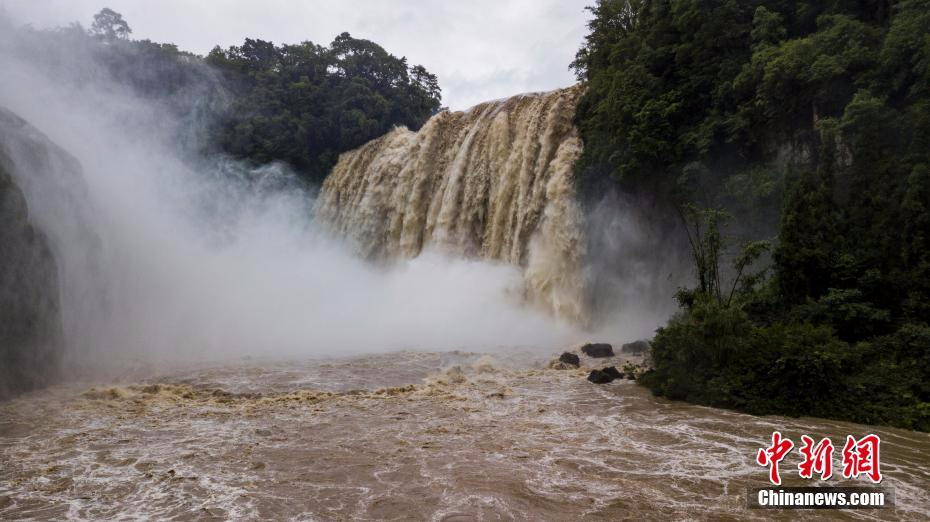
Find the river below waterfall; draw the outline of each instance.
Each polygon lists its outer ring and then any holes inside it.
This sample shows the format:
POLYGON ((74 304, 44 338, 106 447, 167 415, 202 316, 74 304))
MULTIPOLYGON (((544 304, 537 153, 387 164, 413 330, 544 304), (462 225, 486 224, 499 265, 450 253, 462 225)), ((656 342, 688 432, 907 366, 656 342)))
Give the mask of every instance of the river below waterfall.
MULTIPOLYGON (((548 357, 519 350, 494 354, 405 352, 367 357, 297 361, 242 360, 236 363, 157 373, 137 369, 118 380, 55 387, 0 404, 0 518, 72 519, 113 518, 356 520, 546 520, 654 518, 745 519, 797 516, 798 512, 749 510, 746 506, 747 487, 766 486, 767 472, 753 460, 774 429, 797 441, 802 433, 843 441, 848 434, 878 433, 882 439, 883 486, 895 488, 895 510, 803 512, 804 517, 863 519, 928 519, 930 510, 930 434, 806 418, 758 417, 658 399, 630 380, 595 386, 585 380, 586 371, 547 369, 548 357)), ((782 466, 786 486, 803 485, 790 457, 782 466)), ((835 477, 828 485, 868 485, 835 477)))

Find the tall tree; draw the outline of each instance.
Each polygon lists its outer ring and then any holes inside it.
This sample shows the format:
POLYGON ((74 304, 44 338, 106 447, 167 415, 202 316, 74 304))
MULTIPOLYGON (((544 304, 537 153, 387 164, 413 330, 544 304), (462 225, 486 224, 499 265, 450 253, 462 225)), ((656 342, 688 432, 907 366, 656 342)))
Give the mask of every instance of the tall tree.
POLYGON ((121 14, 116 12, 109 8, 104 8, 94 16, 94 19, 90 29, 91 33, 106 41, 127 40, 132 31, 128 24, 123 18, 121 14))

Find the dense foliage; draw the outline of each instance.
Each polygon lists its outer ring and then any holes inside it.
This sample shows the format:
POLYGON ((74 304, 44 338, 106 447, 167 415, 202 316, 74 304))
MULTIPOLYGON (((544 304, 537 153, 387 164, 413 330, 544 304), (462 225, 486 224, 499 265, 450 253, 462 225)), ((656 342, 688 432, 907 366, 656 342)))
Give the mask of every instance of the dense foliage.
POLYGON ((592 9, 591 31, 573 66, 588 88, 576 115, 586 149, 578 167, 584 179, 609 176, 627 190, 656 192, 712 210, 682 213, 691 235, 699 286, 678 293, 683 312, 658 332, 653 345, 654 371, 642 381, 657 393, 679 399, 761 413, 805 414, 930 430, 930 138, 930 0, 838 0, 815 3, 785 0, 601 0, 592 9), (776 234, 769 277, 752 277, 728 296, 707 285, 706 269, 734 277, 738 270, 721 268, 725 256, 706 253, 726 250, 720 230, 726 220, 722 211, 735 216, 743 231, 776 234))
POLYGON ((437 78, 420 65, 409 67, 405 59, 393 56, 371 41, 352 38, 347 32, 336 38, 328 48, 309 43, 277 46, 261 40, 246 39, 243 45, 223 50, 217 47, 207 56, 207 62, 223 73, 236 98, 218 136, 222 148, 237 157, 261 162, 284 160, 315 180, 321 181, 335 163, 339 153, 357 147, 400 124, 416 130, 440 108, 440 91, 437 78))
POLYGON ((223 50, 217 47, 204 58, 178 49, 177 45, 130 39, 131 28, 120 14, 105 8, 95 16, 89 31, 78 25, 48 31, 14 27, 0 16, 0 47, 11 54, 46 62, 42 65, 66 78, 99 85, 101 78, 110 78, 114 88, 128 88, 136 95, 156 102, 181 122, 178 141, 196 151, 219 151, 257 164, 275 161, 287 162, 308 181, 321 182, 341 153, 359 146, 401 124, 415 130, 440 109, 441 94, 437 78, 420 65, 409 66, 404 58, 395 57, 373 42, 341 34, 327 48, 307 41, 296 45, 282 45, 246 38, 243 44, 223 50))

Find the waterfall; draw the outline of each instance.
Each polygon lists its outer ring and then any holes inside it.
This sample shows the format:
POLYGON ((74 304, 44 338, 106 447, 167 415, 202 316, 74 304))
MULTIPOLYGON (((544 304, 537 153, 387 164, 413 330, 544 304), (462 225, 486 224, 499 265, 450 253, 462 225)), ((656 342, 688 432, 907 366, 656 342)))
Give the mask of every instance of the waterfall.
POLYGON ((552 92, 527 94, 481 104, 463 112, 442 112, 432 117, 417 133, 401 127, 342 156, 323 185, 316 211, 319 219, 353 241, 360 253, 369 258, 414 258, 427 249, 437 249, 454 256, 475 257, 516 265, 523 270, 526 300, 574 323, 586 324, 589 317, 581 268, 585 247, 581 212, 572 183, 573 165, 583 147, 572 120, 581 89, 577 86, 552 92))

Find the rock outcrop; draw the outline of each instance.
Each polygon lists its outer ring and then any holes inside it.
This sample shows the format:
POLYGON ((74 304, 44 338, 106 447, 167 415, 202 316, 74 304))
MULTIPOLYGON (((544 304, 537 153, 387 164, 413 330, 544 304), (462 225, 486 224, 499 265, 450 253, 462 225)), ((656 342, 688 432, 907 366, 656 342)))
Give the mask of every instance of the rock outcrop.
MULTIPOLYGON (((79 163, 26 121, 6 109, 0 108, 0 399, 44 385, 58 373, 58 361, 67 335, 68 315, 65 311, 65 301, 70 298, 72 311, 79 308, 77 287, 66 290, 66 280, 88 279, 76 275, 75 270, 85 274, 95 266, 93 256, 95 235, 90 225, 86 189, 79 163), (65 248, 67 242, 77 248, 65 248)), ((81 324, 79 313, 72 313, 70 324, 81 324)))
POLYGON ((48 237, 31 220, 25 198, 9 171, 10 163, 0 151, 0 261, 0 398, 41 386, 51 374, 61 342, 60 302, 57 267, 48 237))

